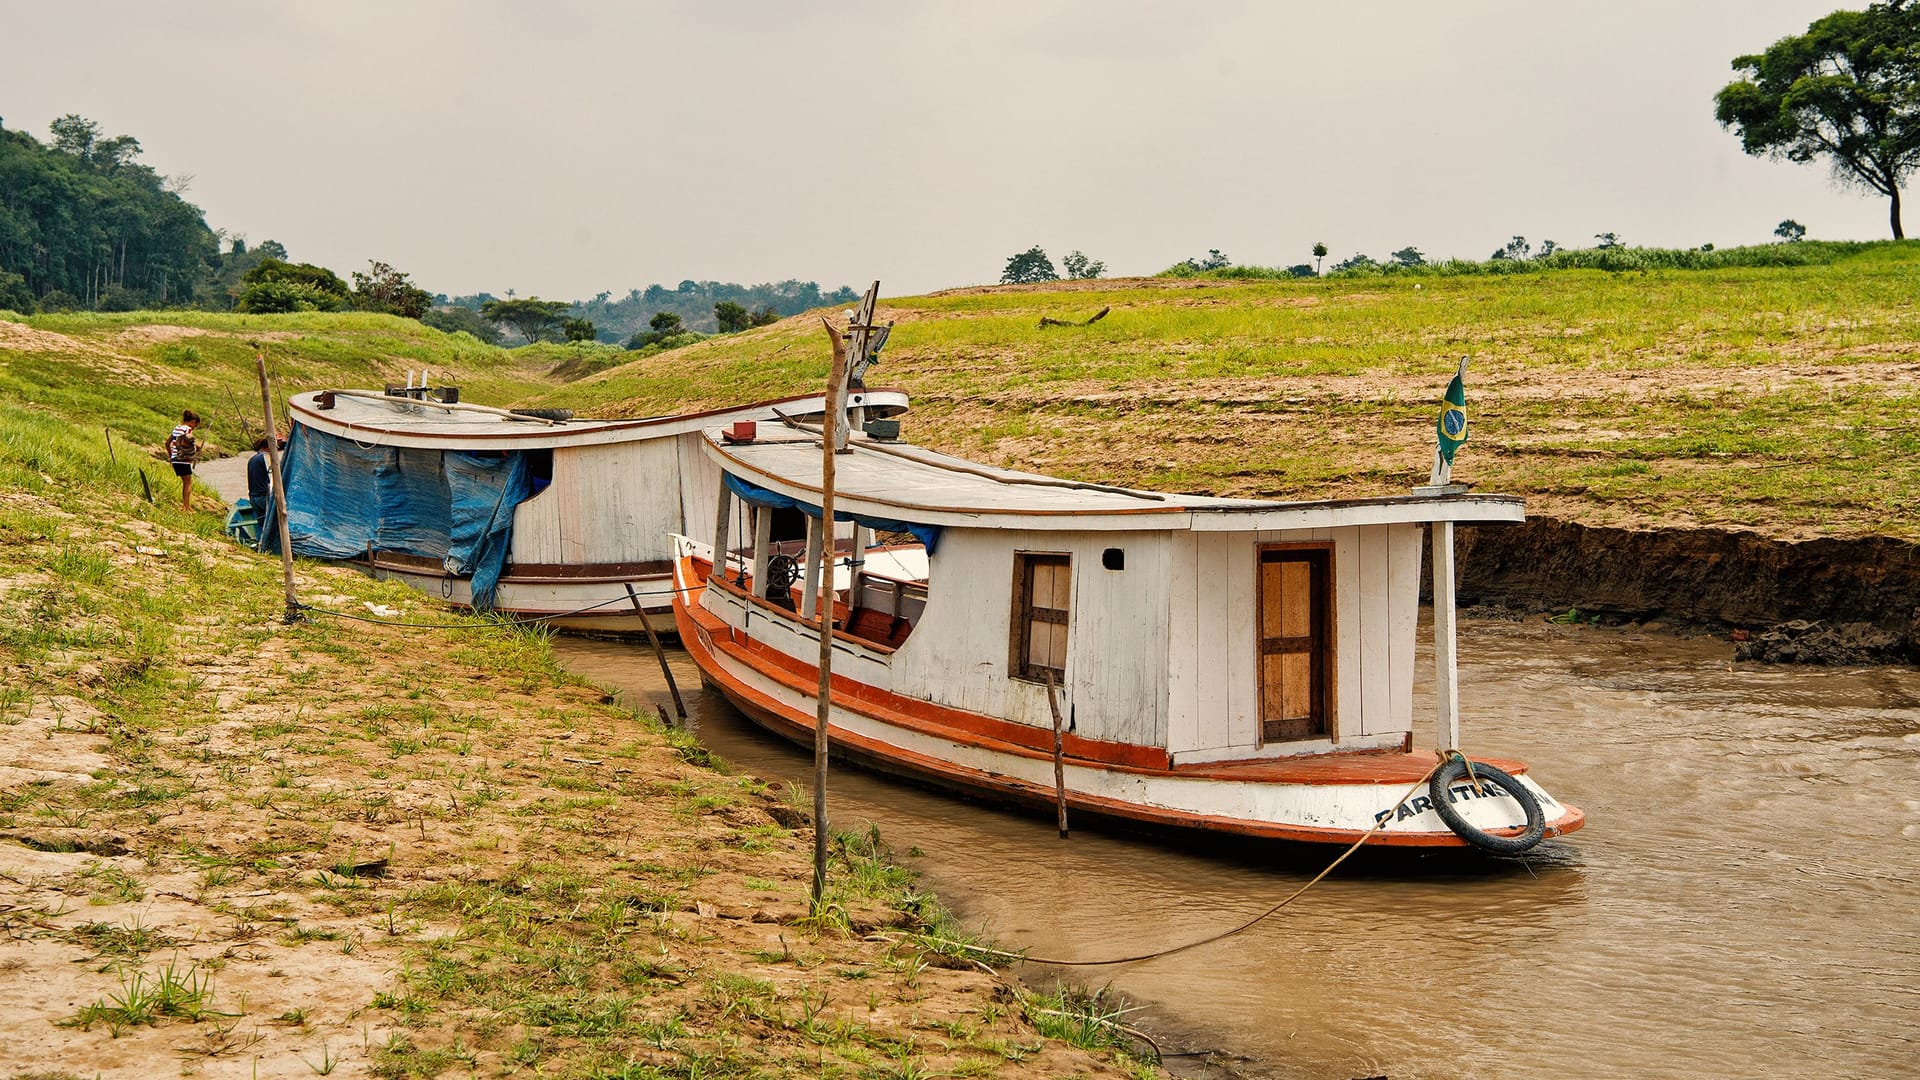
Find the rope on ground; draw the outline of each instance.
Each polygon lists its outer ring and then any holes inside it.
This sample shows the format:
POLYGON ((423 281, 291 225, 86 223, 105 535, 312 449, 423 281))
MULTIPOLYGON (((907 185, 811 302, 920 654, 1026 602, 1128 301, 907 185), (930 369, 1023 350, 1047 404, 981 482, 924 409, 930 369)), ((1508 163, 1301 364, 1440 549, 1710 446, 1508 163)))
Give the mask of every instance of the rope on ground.
MULTIPOLYGON (((303 603, 295 604, 299 610, 336 618, 394 627, 452 630, 490 629, 505 626, 537 625, 575 616, 613 605, 630 603, 625 595, 565 612, 522 619, 492 618, 477 622, 453 623, 423 623, 386 620, 326 609, 303 603)), ((670 596, 699 590, 704 585, 678 589, 641 592, 636 595, 643 597, 670 596)))
MULTIPOLYGON (((1055 966, 1091 967, 1137 962, 1176 954, 1237 935, 1281 911, 1322 880, 1370 839, 1393 815, 1380 816, 1375 824, 1317 875, 1278 903, 1239 925, 1194 941, 1155 951, 1108 959, 1084 960, 1038 957, 1024 953, 999 950, 968 943, 928 937, 921 939, 982 954, 1018 961, 1055 966)), ((1389 810, 1396 810, 1410 799, 1454 756, 1462 756, 1457 749, 1437 754, 1435 763, 1389 810)))

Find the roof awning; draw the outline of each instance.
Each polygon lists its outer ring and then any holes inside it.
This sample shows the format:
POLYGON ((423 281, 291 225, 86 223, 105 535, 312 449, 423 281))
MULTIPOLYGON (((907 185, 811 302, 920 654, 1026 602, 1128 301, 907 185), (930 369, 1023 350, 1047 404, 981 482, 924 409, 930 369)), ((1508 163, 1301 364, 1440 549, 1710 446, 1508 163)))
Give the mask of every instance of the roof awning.
MULTIPOLYGON (((904 532, 913 535, 923 546, 929 556, 934 554, 943 526, 910 522, 845 511, 836 508, 835 520, 851 522, 882 532, 904 532)), ((820 507, 749 482, 730 472, 722 472, 727 488, 746 501, 757 505, 783 509, 796 509, 810 517, 819 518, 823 514, 820 507)))

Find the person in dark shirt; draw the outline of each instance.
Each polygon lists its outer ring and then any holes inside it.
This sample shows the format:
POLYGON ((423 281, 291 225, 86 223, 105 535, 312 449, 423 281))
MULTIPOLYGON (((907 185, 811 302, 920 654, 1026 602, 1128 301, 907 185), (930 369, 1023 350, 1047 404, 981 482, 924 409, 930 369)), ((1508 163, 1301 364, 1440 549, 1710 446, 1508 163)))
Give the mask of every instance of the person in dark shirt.
POLYGON ((258 514, 264 513, 264 508, 271 497, 270 466, 267 451, 270 444, 268 437, 261 437, 255 441, 252 455, 247 464, 248 497, 251 508, 258 514))
POLYGON ((261 437, 255 441, 252 454, 247 463, 248 501, 247 511, 253 519, 253 546, 258 550, 265 550, 265 534, 266 514, 272 499, 271 467, 268 453, 269 437, 261 437))

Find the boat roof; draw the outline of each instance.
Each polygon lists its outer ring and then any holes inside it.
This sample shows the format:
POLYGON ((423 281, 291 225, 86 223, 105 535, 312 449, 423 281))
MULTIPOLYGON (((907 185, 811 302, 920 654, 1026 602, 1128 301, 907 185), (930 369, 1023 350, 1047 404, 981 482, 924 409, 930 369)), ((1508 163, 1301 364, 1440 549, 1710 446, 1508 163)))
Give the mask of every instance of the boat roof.
MULTIPOLYGON (((1515 522, 1524 520, 1523 502, 1516 496, 1474 493, 1459 489, 1380 498, 1309 501, 1255 500, 1157 492, 1085 483, 977 463, 908 444, 855 436, 835 462, 835 512, 933 525, 1031 529, 1232 531, 1298 529, 1404 522, 1515 522)), ((823 458, 820 436, 788 429, 741 443, 729 442, 718 429, 706 432, 707 450, 726 471, 747 482, 816 506, 820 501, 823 458)))
MULTIPOLYGON (((779 415, 817 418, 826 411, 822 394, 792 396, 711 410, 635 419, 596 420, 588 419, 547 420, 469 403, 451 403, 368 390, 303 391, 288 398, 289 419, 318 431, 366 444, 421 448, 494 451, 594 445, 657 439, 742 420, 778 422, 779 415)), ((873 415, 887 417, 907 412, 909 396, 902 390, 882 388, 851 391, 848 404, 867 408, 873 415)))

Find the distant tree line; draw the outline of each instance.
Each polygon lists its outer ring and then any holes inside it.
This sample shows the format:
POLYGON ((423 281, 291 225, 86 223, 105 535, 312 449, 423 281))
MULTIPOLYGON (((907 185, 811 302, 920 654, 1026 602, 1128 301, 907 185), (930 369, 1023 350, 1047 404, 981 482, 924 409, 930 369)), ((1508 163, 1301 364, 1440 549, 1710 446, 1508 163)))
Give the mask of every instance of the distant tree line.
MULTIPOLYGON (((1615 232, 1597 233, 1590 248, 1566 248, 1549 239, 1536 248, 1523 236, 1513 236, 1485 260, 1459 259, 1432 260, 1413 245, 1399 249, 1383 260, 1359 252, 1330 266, 1324 275, 1329 278, 1408 275, 1421 276, 1504 275, 1571 269, 1594 269, 1612 271, 1823 265, 1871 246, 1866 242, 1806 240, 1806 227, 1789 218, 1773 229, 1780 242, 1718 249, 1711 243, 1684 249, 1632 247, 1615 232)), ((1156 276, 1243 279, 1309 278, 1317 276, 1314 265, 1272 266, 1234 265, 1222 258, 1204 260, 1221 264, 1201 269, 1202 263, 1190 258, 1165 269, 1156 276)), ((1315 244, 1315 259, 1325 258, 1325 244, 1315 244)))
POLYGON ((136 160, 143 150, 133 136, 104 137, 97 123, 71 113, 51 122, 49 145, 24 132, 0 130, 0 307, 22 312, 88 309, 110 312, 173 306, 262 312, 360 310, 422 318, 432 297, 387 263, 372 261, 367 271, 353 273, 351 286, 325 267, 292 262, 285 247, 271 239, 251 248, 237 236, 223 248, 224 235, 208 227, 201 211, 181 197, 191 178, 165 178, 136 160))
MULTIPOLYGON (((1033 283, 1059 280, 1062 276, 1055 268, 1051 259, 1043 249, 1037 245, 1027 250, 1010 256, 1003 270, 1000 283, 1007 284, 1033 283)), ((1097 279, 1105 273, 1105 262, 1091 259, 1076 249, 1061 259, 1068 279, 1097 279)))
MULTIPOLYGON (((687 279, 674 288, 655 283, 644 289, 631 289, 617 300, 611 291, 603 291, 591 299, 565 304, 566 315, 593 324, 595 340, 638 348, 681 336, 736 332, 819 307, 854 304, 860 296, 848 285, 826 292, 815 282, 794 280, 751 285, 687 279), (662 314, 675 316, 673 323, 654 321, 662 314)), ((500 303, 500 298, 487 292, 464 295, 435 297, 436 315, 458 320, 463 311, 478 317, 489 303, 500 303)))
POLYGON ((186 179, 169 180, 136 160, 143 151, 132 136, 103 137, 98 124, 70 114, 51 124, 52 145, 44 145, 27 133, 0 129, 0 307, 32 311, 50 296, 54 307, 101 307, 122 311, 152 304, 184 304, 209 299, 220 264, 219 241, 197 208, 181 199, 186 179))

